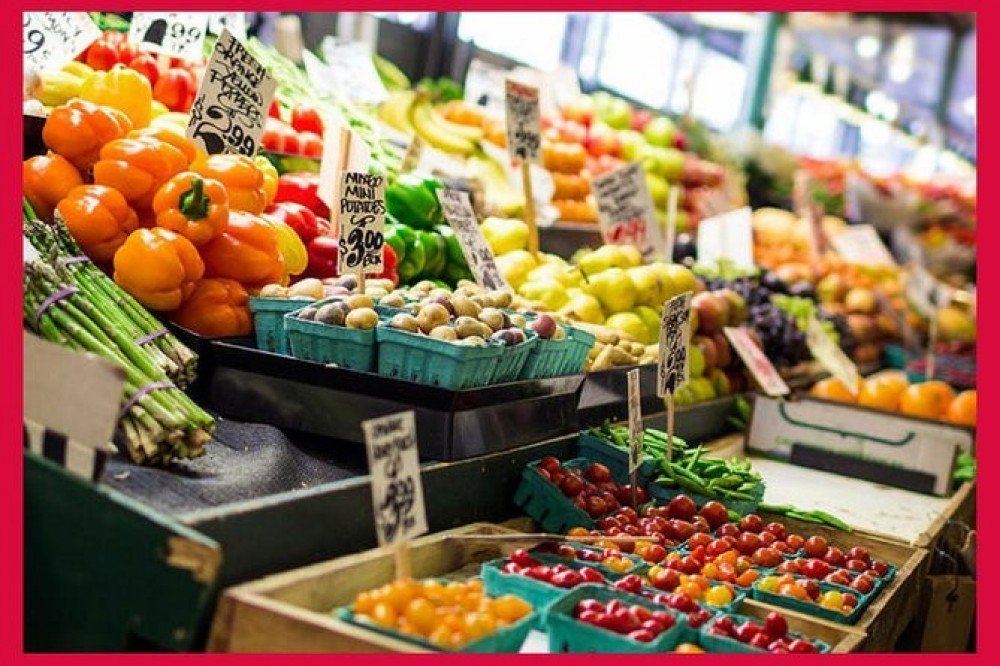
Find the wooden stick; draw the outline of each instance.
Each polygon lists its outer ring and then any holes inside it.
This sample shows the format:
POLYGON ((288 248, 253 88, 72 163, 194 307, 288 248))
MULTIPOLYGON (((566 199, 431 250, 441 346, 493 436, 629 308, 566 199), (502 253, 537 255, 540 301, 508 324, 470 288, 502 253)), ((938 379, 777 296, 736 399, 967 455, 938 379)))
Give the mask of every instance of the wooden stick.
POLYGON ((529 228, 528 249, 533 256, 537 257, 539 250, 539 243, 538 232, 535 215, 532 185, 530 174, 530 163, 526 160, 522 160, 521 165, 524 196, 525 196, 525 220, 529 228))
POLYGON ((673 392, 668 391, 666 397, 666 410, 667 432, 667 457, 668 467, 672 460, 672 454, 674 433, 675 417, 675 405, 673 392))
POLYGON ((679 196, 679 186, 673 184, 670 188, 667 204, 667 216, 666 233, 664 253, 664 260, 668 263, 673 263, 673 251, 676 235, 676 227, 677 211, 679 196))
POLYGON ((358 294, 365 294, 366 289, 365 280, 365 275, 364 268, 363 266, 359 268, 357 275, 358 285, 358 294))
MULTIPOLYGON (((336 192, 334 204, 339 200, 340 194, 340 185, 343 173, 346 169, 350 153, 350 146, 353 134, 349 129, 342 126, 339 129, 339 140, 338 169, 336 173, 336 182, 334 190, 336 192)), ((331 211, 330 235, 334 237, 339 237, 340 225, 340 220, 339 209, 331 211)))
POLYGON ((406 541, 400 541, 395 546, 394 551, 395 559, 396 579, 399 580, 413 577, 409 555, 408 545, 406 541))

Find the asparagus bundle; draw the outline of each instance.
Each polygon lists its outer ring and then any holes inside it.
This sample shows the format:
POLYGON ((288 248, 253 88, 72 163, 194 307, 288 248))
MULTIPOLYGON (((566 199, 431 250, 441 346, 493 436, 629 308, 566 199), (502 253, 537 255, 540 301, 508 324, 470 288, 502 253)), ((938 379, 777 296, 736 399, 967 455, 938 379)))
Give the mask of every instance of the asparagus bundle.
POLYGON ((146 351, 116 326, 112 307, 105 301, 93 301, 83 289, 72 285, 67 272, 40 261, 24 263, 24 293, 23 308, 25 324, 46 339, 74 350, 94 353, 119 365, 126 374, 125 393, 115 443, 123 445, 132 460, 139 464, 164 464, 176 458, 192 458, 201 455, 214 429, 214 420, 172 382, 146 351))
POLYGON ((23 201, 23 233, 46 261, 65 267, 73 284, 85 294, 87 299, 102 309, 118 331, 135 341, 150 357, 153 362, 173 381, 182 388, 189 386, 195 377, 198 356, 184 345, 128 293, 121 289, 95 265, 86 258, 57 213, 55 224, 49 225, 37 218, 26 200, 23 201))

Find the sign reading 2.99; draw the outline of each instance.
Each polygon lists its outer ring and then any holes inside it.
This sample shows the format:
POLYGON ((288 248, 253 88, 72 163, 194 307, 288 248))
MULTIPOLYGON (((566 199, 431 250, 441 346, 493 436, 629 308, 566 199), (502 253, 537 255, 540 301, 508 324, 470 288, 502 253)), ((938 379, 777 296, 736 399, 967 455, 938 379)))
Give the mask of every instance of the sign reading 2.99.
POLYGON ((384 176, 346 170, 341 177, 339 209, 339 222, 340 234, 338 260, 338 269, 341 274, 356 273, 376 274, 383 272, 383 257, 385 214, 385 180, 384 176))

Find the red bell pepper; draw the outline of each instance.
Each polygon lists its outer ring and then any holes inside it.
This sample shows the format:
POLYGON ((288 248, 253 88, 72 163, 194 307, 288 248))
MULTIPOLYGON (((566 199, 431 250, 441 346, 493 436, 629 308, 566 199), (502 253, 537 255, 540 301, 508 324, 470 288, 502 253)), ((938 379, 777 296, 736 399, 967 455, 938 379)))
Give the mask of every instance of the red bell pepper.
POLYGON ((321 279, 338 276, 338 239, 325 235, 314 237, 307 245, 308 265, 302 277, 312 277, 321 279))
POLYGON ((330 211, 328 207, 318 196, 319 174, 307 172, 298 172, 294 173, 286 173, 280 177, 275 202, 290 201, 299 203, 307 207, 319 217, 329 219, 330 211))
POLYGON ((145 76, 149 81, 151 87, 155 85, 159 77, 159 70, 156 57, 148 53, 141 53, 130 60, 126 65, 131 69, 137 71, 145 76))
MULTIPOLYGON (((320 219, 308 207, 296 202, 286 201, 274 204, 264 212, 280 220, 293 229, 303 242, 307 244, 313 239, 322 233, 326 233, 320 223, 320 219)), ((326 223, 325 228, 329 229, 329 224, 322 220, 326 223)))
POLYGON ((190 110, 198 89, 196 77, 189 69, 174 67, 162 73, 153 87, 153 97, 168 107, 171 111, 186 112, 190 110))
POLYGON ((124 33, 113 30, 106 30, 85 52, 83 60, 87 65, 96 70, 107 71, 119 63, 127 65, 137 54, 137 47, 127 41, 124 33))
POLYGON ((324 126, 321 115, 316 109, 300 105, 297 105, 292 108, 291 117, 291 126, 298 132, 312 132, 322 137, 324 130, 324 126))
POLYGON ((391 279, 394 287, 399 285, 399 279, 396 267, 397 267, 398 259, 394 249, 387 244, 383 246, 383 272, 374 277, 386 279, 391 279))

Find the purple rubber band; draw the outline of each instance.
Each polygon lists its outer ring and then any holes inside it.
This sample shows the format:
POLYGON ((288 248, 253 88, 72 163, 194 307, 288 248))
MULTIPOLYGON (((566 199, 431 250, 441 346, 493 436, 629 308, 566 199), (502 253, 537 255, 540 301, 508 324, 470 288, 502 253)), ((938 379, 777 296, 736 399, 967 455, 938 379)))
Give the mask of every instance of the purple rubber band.
POLYGON ((130 398, 122 408, 120 412, 119 418, 123 418, 131 408, 135 404, 143 397, 154 390, 170 388, 174 386, 172 382, 153 382, 142 387, 130 398))
POLYGON ((60 262, 65 265, 77 263, 90 262, 90 258, 84 255, 80 255, 82 256, 78 256, 60 259, 60 262))
POLYGON ((165 328, 161 328, 141 337, 136 340, 136 344, 140 346, 152 341, 158 338, 168 334, 170 332, 165 328))
POLYGON ((79 291, 76 287, 68 286, 61 289, 48 297, 40 304, 35 313, 35 323, 38 324, 42 315, 53 305, 59 301, 79 291))

